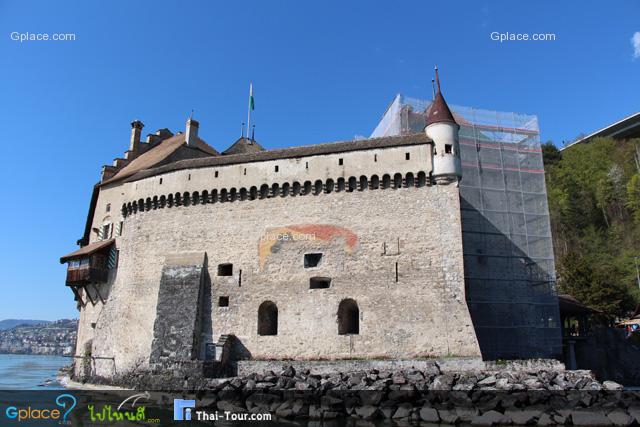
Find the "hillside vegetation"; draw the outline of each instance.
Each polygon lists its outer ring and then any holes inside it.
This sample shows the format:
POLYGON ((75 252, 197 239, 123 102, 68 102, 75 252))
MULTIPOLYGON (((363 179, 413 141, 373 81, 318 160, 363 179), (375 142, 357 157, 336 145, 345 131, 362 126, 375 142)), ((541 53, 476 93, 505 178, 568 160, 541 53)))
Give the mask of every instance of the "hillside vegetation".
POLYGON ((584 144, 579 144, 560 152, 551 142, 543 145, 549 203, 558 277, 559 292, 571 294, 590 306, 598 309, 613 317, 626 316, 640 300, 640 293, 636 279, 635 257, 640 257, 640 140, 618 141, 603 138, 584 144))

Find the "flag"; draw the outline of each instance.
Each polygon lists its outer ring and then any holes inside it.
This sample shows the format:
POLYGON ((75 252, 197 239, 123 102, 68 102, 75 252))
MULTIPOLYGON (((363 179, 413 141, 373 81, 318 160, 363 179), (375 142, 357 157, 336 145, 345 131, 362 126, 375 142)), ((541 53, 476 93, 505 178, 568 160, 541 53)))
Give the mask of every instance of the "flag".
POLYGON ((250 109, 253 111, 255 108, 255 106, 253 94, 253 87, 251 82, 250 87, 250 109))

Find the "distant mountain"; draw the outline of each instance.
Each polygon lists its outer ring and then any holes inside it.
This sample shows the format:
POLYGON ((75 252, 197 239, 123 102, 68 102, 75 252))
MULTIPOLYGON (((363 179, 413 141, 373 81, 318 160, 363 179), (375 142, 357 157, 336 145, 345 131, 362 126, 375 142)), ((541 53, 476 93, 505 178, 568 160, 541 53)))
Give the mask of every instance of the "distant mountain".
POLYGON ((6 319, 4 320, 0 320, 0 330, 5 330, 10 329, 16 326, 23 325, 30 325, 45 324, 52 323, 49 321, 42 320, 20 319, 6 319))
POLYGON ((12 320, 20 324, 10 329, 0 330, 0 354, 29 354, 58 355, 69 356, 73 354, 75 344, 78 319, 62 319, 52 322, 47 321, 23 320, 12 320), (25 325, 24 322, 33 322, 36 324, 25 325))

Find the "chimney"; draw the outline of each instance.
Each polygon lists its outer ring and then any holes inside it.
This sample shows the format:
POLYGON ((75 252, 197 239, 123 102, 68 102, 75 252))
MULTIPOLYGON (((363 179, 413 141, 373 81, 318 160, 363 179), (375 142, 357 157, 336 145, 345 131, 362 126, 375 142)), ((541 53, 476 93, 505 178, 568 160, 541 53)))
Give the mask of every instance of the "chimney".
POLYGON ((129 151, 136 153, 140 150, 140 144, 141 132, 144 126, 143 122, 136 120, 131 123, 132 130, 131 131, 131 135, 129 151))
POLYGON ((186 123, 186 127, 185 140, 188 146, 195 146, 196 142, 196 139, 198 135, 199 122, 194 119, 190 117, 186 123))

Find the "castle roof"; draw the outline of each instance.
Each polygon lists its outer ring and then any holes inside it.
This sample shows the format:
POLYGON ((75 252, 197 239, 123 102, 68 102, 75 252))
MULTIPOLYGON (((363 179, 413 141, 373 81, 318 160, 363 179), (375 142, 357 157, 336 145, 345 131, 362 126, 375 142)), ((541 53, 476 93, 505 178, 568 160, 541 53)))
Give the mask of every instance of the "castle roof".
POLYGON ((180 149, 193 151, 191 153, 187 152, 181 154, 185 157, 201 157, 204 155, 216 156, 220 154, 212 147, 199 137, 195 137, 195 146, 191 147, 186 144, 186 137, 184 133, 180 133, 162 141, 132 161, 112 177, 101 184, 105 184, 121 180, 131 176, 143 170, 149 169, 164 163, 170 161, 170 157, 180 149))
POLYGON ((456 122, 440 90, 438 89, 433 102, 429 108, 427 114, 426 125, 428 126, 431 124, 443 122, 456 123, 456 122))
MULTIPOLYGON (((127 182, 133 181, 178 170, 199 168, 284 159, 296 158, 321 155, 384 148, 419 145, 433 143, 423 132, 415 134, 328 143, 295 147, 273 150, 268 150, 236 154, 231 154, 219 156, 211 156, 181 160, 138 171, 125 177, 127 182)), ((112 182, 113 178, 105 183, 112 182)))
POLYGON ((252 153, 266 150, 254 140, 245 137, 241 137, 233 144, 229 148, 222 152, 223 155, 241 154, 252 153))
POLYGON ((105 240, 92 243, 82 247, 60 258, 60 263, 64 263, 72 260, 80 258, 87 257, 97 252, 107 248, 112 245, 115 241, 115 239, 111 239, 105 240))

